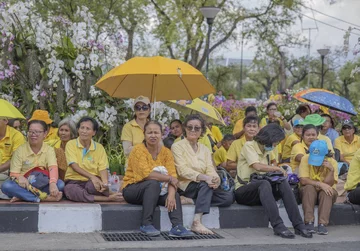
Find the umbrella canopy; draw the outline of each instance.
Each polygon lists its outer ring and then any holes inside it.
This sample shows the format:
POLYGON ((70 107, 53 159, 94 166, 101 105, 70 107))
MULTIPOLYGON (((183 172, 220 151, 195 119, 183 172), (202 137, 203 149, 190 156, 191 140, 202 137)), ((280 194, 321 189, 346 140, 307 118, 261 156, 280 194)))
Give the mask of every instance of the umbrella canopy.
POLYGON ((331 109, 346 113, 352 115, 356 115, 357 113, 354 107, 351 102, 347 99, 343 97, 337 95, 333 93, 326 92, 320 91, 316 91, 314 92, 313 92, 302 95, 302 98, 308 101, 327 107, 331 109))
POLYGON ((206 102, 198 98, 197 98, 193 100, 171 100, 166 104, 169 106, 179 111, 183 114, 185 115, 194 113, 198 113, 205 116, 205 118, 204 118, 207 122, 211 122, 215 124, 226 125, 220 113, 213 106, 206 102))
POLYGON ((305 103, 308 102, 308 101, 302 98, 302 96, 308 93, 316 92, 319 91, 326 92, 334 94, 336 94, 332 92, 325 89, 309 88, 311 89, 306 89, 302 91, 300 91, 293 95, 294 99, 295 98, 301 102, 305 103))
POLYGON ((129 60, 123 64, 113 69, 103 76, 95 85, 97 87, 103 90, 113 97, 122 98, 134 98, 140 95, 149 97, 151 102, 157 101, 178 100, 183 99, 190 100, 203 95, 211 93, 215 93, 215 89, 207 80, 202 73, 190 65, 182 61, 157 56, 155 57, 136 57, 129 60))
POLYGON ((20 113, 18 109, 6 100, 2 99, 0 99, 0 117, 2 118, 6 118, 13 119, 11 118, 25 119, 25 117, 20 113))

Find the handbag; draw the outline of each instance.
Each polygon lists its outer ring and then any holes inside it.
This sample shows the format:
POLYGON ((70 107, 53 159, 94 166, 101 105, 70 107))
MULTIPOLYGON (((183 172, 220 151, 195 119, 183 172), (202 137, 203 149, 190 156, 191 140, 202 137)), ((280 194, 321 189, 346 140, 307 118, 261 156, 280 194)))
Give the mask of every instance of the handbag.
POLYGON ((220 178, 220 188, 225 191, 234 191, 235 187, 235 183, 234 179, 233 179, 228 171, 224 168, 220 166, 217 167, 217 172, 220 178))

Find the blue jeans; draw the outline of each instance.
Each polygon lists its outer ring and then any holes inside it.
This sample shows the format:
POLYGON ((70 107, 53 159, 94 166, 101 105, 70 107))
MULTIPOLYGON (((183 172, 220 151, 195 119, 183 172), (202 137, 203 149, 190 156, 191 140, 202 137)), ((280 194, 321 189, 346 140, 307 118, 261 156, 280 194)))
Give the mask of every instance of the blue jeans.
MULTIPOLYGON (((40 202, 40 199, 35 195, 31 192, 24 188, 18 185, 15 181, 10 180, 6 180, 8 181, 4 182, 1 188, 2 192, 11 198, 16 197, 22 200, 30 202, 40 202)), ((63 191, 65 185, 63 181, 59 179, 56 184, 58 188, 59 191, 63 191)), ((48 194, 50 194, 49 189, 49 185, 47 185, 47 186, 40 190, 47 193, 48 194)))

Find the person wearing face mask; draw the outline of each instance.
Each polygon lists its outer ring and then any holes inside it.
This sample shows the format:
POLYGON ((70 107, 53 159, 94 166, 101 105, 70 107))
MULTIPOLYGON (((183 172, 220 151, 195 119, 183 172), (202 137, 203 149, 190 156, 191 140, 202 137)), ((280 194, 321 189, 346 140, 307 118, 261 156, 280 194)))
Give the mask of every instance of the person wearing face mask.
POLYGON ((290 163, 291 152, 293 147, 300 142, 302 134, 303 127, 304 126, 299 123, 303 120, 295 120, 294 123, 293 129, 294 133, 291 134, 286 140, 283 147, 282 152, 282 163, 290 163))
POLYGON ((277 171, 286 174, 285 170, 275 165, 276 163, 273 151, 276 146, 286 137, 284 131, 278 124, 269 124, 261 129, 255 137, 253 141, 246 142, 241 151, 237 167, 237 176, 235 179, 235 198, 237 203, 250 206, 261 205, 265 208, 265 211, 273 229, 275 235, 285 238, 295 238, 295 236, 284 224, 279 214, 279 210, 277 205, 276 200, 282 198, 286 210, 295 230, 295 234, 301 235, 302 237, 311 238, 312 234, 307 231, 303 222, 298 208, 297 203, 289 183, 285 181, 278 184, 277 190, 273 190, 269 181, 265 180, 249 180, 252 173, 272 172, 277 171))
POLYGON ((299 171, 300 184, 301 184, 300 192, 302 199, 302 205, 304 213, 304 219, 306 228, 309 232, 314 233, 316 232, 314 226, 314 210, 316 202, 318 201, 318 226, 317 233, 321 235, 327 235, 329 231, 325 228, 329 222, 329 219, 332 207, 336 200, 338 194, 336 190, 336 185, 338 180, 337 163, 332 157, 325 141, 321 140, 317 140, 312 142, 309 148, 309 154, 306 154, 301 160, 299 171))

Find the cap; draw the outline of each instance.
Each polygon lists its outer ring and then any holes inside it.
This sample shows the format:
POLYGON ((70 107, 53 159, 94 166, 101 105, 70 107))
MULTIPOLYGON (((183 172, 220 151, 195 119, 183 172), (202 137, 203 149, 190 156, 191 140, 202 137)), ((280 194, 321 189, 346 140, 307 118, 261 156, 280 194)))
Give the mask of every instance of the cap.
POLYGON ((348 126, 354 128, 355 128, 355 127, 354 123, 350 120, 345 120, 342 124, 342 130, 343 128, 343 127, 348 126))
POLYGON ((319 126, 323 124, 326 120, 326 119, 318 114, 309 114, 311 115, 307 115, 304 120, 299 124, 304 125, 306 125, 311 124, 315 126, 319 126))
POLYGON ((301 122, 303 122, 303 119, 298 119, 294 121, 293 125, 294 127, 298 126, 302 126, 301 122))
POLYGON ((309 155, 308 164, 315 166, 321 166, 325 158, 325 157, 328 153, 328 147, 326 141, 322 140, 316 140, 312 142, 309 148, 309 155))
POLYGON ((148 97, 143 96, 139 96, 135 99, 134 104, 135 105, 139 102, 141 102, 147 105, 151 104, 150 103, 150 101, 148 97))
POLYGON ((54 121, 50 119, 48 111, 42 110, 35 110, 32 116, 29 120, 29 122, 33 120, 38 120, 43 121, 47 124, 50 124, 54 121))

